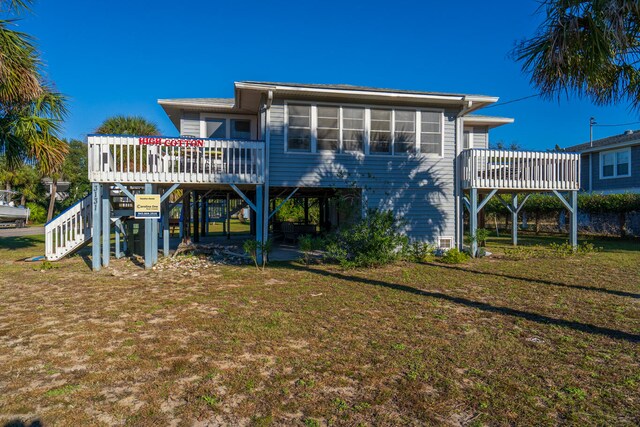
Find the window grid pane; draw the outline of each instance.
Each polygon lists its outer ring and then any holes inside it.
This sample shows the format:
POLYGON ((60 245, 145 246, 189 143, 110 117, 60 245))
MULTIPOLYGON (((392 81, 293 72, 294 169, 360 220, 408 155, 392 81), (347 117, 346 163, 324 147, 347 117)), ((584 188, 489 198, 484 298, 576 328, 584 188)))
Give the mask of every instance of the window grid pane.
POLYGON ((364 132, 364 109, 360 108, 344 108, 343 109, 342 137, 343 143, 343 151, 356 151, 363 152, 364 132))
POLYGON ((338 124, 339 120, 339 110, 337 107, 317 106, 317 151, 339 151, 339 140, 338 136, 339 130, 338 124))
POLYGON ((427 112, 423 111, 421 114, 421 140, 420 149, 421 153, 436 154, 442 154, 442 114, 439 112, 427 112))
POLYGON ((391 110, 381 110, 371 109, 371 125, 370 148, 370 153, 377 154, 391 154, 391 110))
POLYGON ((288 125, 287 146, 289 150, 302 151, 311 151, 311 107, 307 105, 288 105, 288 125))
POLYGON ((395 146, 394 151, 396 153, 411 153, 415 152, 416 130, 415 121, 416 111, 396 111, 395 116, 395 135, 394 142, 395 146))

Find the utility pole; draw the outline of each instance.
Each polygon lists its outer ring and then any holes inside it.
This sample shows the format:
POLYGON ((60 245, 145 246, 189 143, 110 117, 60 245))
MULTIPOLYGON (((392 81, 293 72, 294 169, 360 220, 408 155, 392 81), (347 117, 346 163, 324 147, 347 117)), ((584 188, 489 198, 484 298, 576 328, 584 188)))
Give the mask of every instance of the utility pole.
POLYGON ((589 126, 590 124, 590 147, 592 147, 593 141, 593 126, 597 124, 597 123, 594 117, 590 117, 589 126))

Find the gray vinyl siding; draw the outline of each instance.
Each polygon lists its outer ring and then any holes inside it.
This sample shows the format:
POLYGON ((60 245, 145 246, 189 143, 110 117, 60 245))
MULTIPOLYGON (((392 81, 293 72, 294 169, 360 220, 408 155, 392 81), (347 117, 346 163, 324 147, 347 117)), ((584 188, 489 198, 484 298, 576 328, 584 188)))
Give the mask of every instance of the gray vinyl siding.
POLYGON ((580 184, 581 190, 585 191, 589 191, 589 154, 581 154, 580 171, 580 184))
POLYGON ((187 112, 183 112, 180 123, 180 134, 183 136, 187 136, 200 137, 200 117, 199 113, 187 112))
POLYGON ((456 111, 444 111, 444 157, 412 156, 384 156, 376 155, 289 153, 285 152, 284 129, 284 100, 275 100, 271 108, 270 177, 270 187, 297 187, 360 188, 363 192, 363 203, 365 208, 391 209, 405 221, 405 230, 410 237, 424 241, 436 242, 439 236, 455 238, 454 168, 455 148, 455 121, 456 111))
POLYGON ((484 126, 473 126, 473 148, 488 148, 488 128, 484 126))
MULTIPOLYGON (((600 191, 607 192, 617 192, 622 193, 626 191, 637 191, 640 187, 640 145, 631 147, 631 176, 627 177, 600 179, 600 152, 593 153, 592 158, 592 191, 596 192, 600 191)), ((588 188, 588 174, 585 179, 583 175, 582 180, 584 188, 588 188)), ((581 159, 586 163, 588 169, 588 156, 581 159)))

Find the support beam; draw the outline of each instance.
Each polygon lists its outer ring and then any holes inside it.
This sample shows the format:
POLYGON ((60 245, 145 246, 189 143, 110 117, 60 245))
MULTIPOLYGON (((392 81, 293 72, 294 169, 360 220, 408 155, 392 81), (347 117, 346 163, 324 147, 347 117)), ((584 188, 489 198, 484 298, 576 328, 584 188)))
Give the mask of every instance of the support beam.
POLYGON ((245 201, 254 212, 258 210, 257 209, 256 205, 234 184, 230 184, 231 188, 245 201))
POLYGON ((263 228, 264 224, 263 209, 262 210, 264 200, 263 199, 263 185, 256 185, 256 201, 255 205, 256 219, 256 240, 258 243, 259 250, 257 254, 258 263, 261 264, 263 261, 263 256, 266 255, 262 253, 261 247, 264 242, 264 233, 263 228))
POLYGON ((100 247, 101 239, 101 227, 102 223, 101 219, 102 185, 98 183, 92 183, 92 267, 93 271, 99 271, 101 267, 101 263, 100 259, 101 253, 100 247))
POLYGON ((469 219, 470 226, 471 250, 472 257, 476 257, 478 248, 478 243, 476 237, 477 230, 478 212, 478 190, 475 188, 470 188, 470 221, 469 219))
POLYGON ((115 228, 114 226, 115 236, 115 258, 119 260, 122 256, 121 251, 120 232, 121 234, 122 221, 118 218, 115 222, 115 228))
POLYGON ((199 230, 200 232, 199 210, 200 204, 197 191, 193 191, 193 237, 192 241, 196 243, 200 241, 200 235, 199 230))
POLYGON ((471 211, 471 207, 469 199, 465 196, 463 196, 462 199, 464 207, 469 211, 471 211))
POLYGON ((570 243, 574 250, 576 250, 578 246, 578 191, 570 191, 570 198, 572 207, 570 215, 570 243))
POLYGON ((282 207, 299 189, 299 187, 296 187, 277 207, 271 212, 269 214, 269 219, 271 219, 282 207))
POLYGON ((201 224, 201 236, 204 237, 207 235, 209 222, 208 219, 207 197, 204 195, 202 195, 200 201, 201 210, 200 214, 201 224))
POLYGON ((160 199, 161 203, 165 201, 172 193, 174 191, 181 185, 177 183, 176 183, 166 190, 165 190, 160 199))
POLYGON ((497 193, 498 189, 493 189, 482 201, 477 207, 478 211, 482 210, 485 205, 490 201, 493 196, 497 193))
POLYGON ((131 201, 135 201, 135 197, 134 196, 125 186, 120 183, 117 183, 117 182, 113 184, 124 193, 131 201))
MULTIPOLYGON (((560 200, 570 213, 573 213, 573 209, 572 204, 569 203, 565 197, 556 190, 553 190, 553 192, 560 200)), ((573 192, 569 192, 571 198, 573 192)))
POLYGON ((308 225, 309 223, 309 201, 308 197, 304 197, 303 202, 304 200, 304 221, 305 225, 308 225))
POLYGON ((102 237, 103 235, 102 244, 102 264, 105 268, 109 265, 110 255, 111 214, 110 197, 110 186, 107 184, 103 184, 102 195, 102 237))
POLYGON ((230 206, 230 193, 227 193, 226 196, 226 206, 225 204, 226 214, 225 221, 226 225, 226 229, 227 239, 231 239, 230 230, 231 225, 230 206))
POLYGON ((512 217, 512 245, 517 247, 518 241, 518 214, 519 210, 518 201, 518 195, 513 193, 512 200, 512 207, 511 211, 512 217))
MULTIPOLYGON (((153 223, 154 219, 144 219, 144 259, 145 269, 149 269, 153 267, 153 257, 152 253, 153 241, 153 223)), ((152 184, 145 184, 145 194, 152 194, 153 190, 152 188, 152 184)))
POLYGON ((162 221, 163 246, 163 253, 164 257, 169 257, 170 251, 170 227, 169 223, 170 217, 170 213, 168 200, 166 200, 160 204, 163 208, 162 221))

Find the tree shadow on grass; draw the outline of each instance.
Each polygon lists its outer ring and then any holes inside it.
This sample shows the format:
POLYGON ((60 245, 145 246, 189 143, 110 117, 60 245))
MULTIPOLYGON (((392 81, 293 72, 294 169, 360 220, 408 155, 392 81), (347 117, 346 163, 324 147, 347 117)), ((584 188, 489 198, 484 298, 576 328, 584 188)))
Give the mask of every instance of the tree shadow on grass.
POLYGON ((354 276, 337 272, 304 267, 289 263, 286 268, 295 269, 341 280, 382 287, 410 293, 421 296, 434 298, 465 306, 482 311, 520 318, 538 323, 569 328, 578 331, 633 342, 640 342, 640 335, 580 322, 560 319, 526 311, 494 305, 461 297, 452 296, 441 292, 423 290, 410 286, 354 276))
POLYGON ((34 239, 34 237, 40 237, 36 235, 37 236, 26 236, 4 237, 0 237, 0 249, 22 249, 34 247, 43 244, 39 241, 34 239))
POLYGON ((600 292, 618 296, 640 299, 640 294, 629 292, 582 285, 575 285, 558 282, 555 282, 541 279, 511 275, 467 269, 452 265, 447 265, 432 263, 427 263, 429 266, 454 270, 468 273, 498 277, 508 279, 532 282, 548 285, 567 288, 589 291, 600 292))
POLYGON ((45 425, 38 419, 30 421, 25 422, 25 421, 18 419, 14 419, 4 424, 3 427, 41 427, 45 425))

